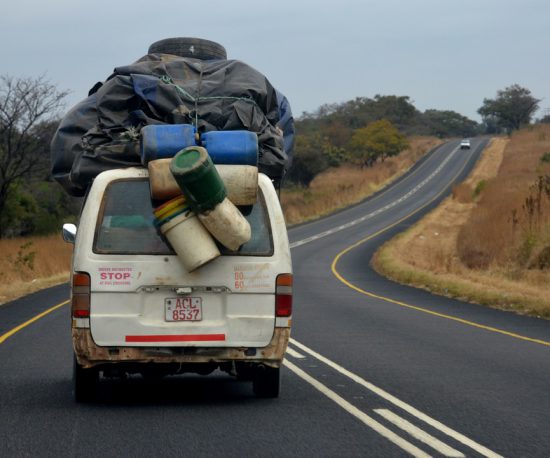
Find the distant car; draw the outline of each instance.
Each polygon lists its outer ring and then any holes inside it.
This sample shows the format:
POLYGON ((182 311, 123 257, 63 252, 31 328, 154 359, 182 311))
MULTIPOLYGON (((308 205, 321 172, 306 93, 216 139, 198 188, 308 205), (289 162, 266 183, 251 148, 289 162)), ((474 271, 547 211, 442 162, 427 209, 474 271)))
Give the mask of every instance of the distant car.
POLYGON ((469 139, 463 139, 460 143, 460 149, 469 149, 471 148, 471 144, 469 139))

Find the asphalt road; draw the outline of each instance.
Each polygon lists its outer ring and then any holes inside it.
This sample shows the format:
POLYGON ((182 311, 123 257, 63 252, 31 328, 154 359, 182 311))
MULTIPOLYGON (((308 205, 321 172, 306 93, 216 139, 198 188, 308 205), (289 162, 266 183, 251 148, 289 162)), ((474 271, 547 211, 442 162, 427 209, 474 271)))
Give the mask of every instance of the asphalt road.
POLYGON ((279 400, 254 399, 250 386, 224 375, 172 377, 155 383, 136 377, 125 383, 104 380, 97 404, 75 405, 71 392, 72 355, 68 306, 63 305, 15 332, 21 324, 69 298, 67 285, 49 289, 0 307, 0 456, 353 456, 477 456, 544 457, 550 455, 550 323, 435 296, 423 291, 399 285, 378 276, 369 268, 369 259, 379 244, 410 225, 449 192, 451 183, 463 179, 486 143, 475 139, 470 150, 458 150, 458 142, 449 142, 433 152, 393 186, 361 204, 319 221, 290 229, 295 274, 293 336, 283 374, 283 390, 279 400))

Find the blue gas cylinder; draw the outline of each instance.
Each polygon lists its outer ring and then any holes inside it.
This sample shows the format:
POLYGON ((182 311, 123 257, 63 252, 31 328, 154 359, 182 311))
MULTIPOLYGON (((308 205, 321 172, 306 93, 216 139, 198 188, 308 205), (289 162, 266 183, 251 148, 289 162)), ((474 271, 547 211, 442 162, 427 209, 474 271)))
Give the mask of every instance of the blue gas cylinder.
POLYGON ((142 137, 141 144, 141 162, 144 165, 153 160, 163 158, 171 158, 179 151, 187 147, 196 145, 195 136, 196 131, 194 126, 189 124, 174 124, 170 125, 150 125, 144 126, 141 130, 142 137))
POLYGON ((227 164, 248 165, 257 166, 258 162, 258 141, 257 134, 253 132, 242 130, 236 130, 234 131, 212 131, 201 134, 201 144, 208 152, 212 160, 216 164, 227 164))

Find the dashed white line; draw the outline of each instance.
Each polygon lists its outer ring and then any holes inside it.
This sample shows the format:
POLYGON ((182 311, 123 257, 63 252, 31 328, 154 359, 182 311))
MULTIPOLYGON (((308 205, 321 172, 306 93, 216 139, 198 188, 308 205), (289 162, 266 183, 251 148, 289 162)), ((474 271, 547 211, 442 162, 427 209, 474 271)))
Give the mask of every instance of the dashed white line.
POLYGON ((430 456, 409 442, 402 438, 368 415, 347 401, 335 392, 287 360, 285 360, 284 365, 301 378, 310 384, 349 413, 361 421, 366 425, 408 453, 419 458, 429 458, 430 456))
POLYGON ((416 193, 437 175, 456 153, 459 150, 457 146, 439 165, 432 173, 416 186, 407 193, 396 200, 388 204, 381 208, 361 217, 339 226, 310 237, 291 243, 290 244, 290 248, 295 248, 308 243, 346 229, 375 216, 394 207, 416 193))
POLYGON ((463 458, 465 455, 417 427, 408 421, 387 409, 374 409, 375 412, 399 428, 403 430, 420 441, 425 443, 438 452, 447 457, 459 458, 463 458))
POLYGON ((300 353, 290 347, 287 347, 286 353, 292 357, 298 359, 305 359, 306 357, 300 353))
POLYGON ((438 421, 421 412, 412 406, 399 399, 382 389, 376 386, 311 349, 292 338, 291 337, 290 342, 304 352, 310 355, 354 381, 360 385, 401 409, 405 411, 459 442, 469 447, 484 456, 494 458, 502 458, 501 456, 489 449, 458 432, 450 428, 438 421))
MULTIPOLYGON (((501 456, 489 449, 423 413, 415 408, 342 367, 302 344, 291 338, 290 342, 306 353, 314 357, 397 407, 484 456, 492 458, 502 458, 501 456)), ((428 457, 429 455, 391 431, 314 378, 286 359, 283 363, 293 372, 364 423, 405 451, 416 457, 428 457)), ((438 174, 457 151, 457 146, 429 176, 403 196, 387 205, 359 218, 337 227, 299 241, 290 244, 291 249, 346 229, 375 216, 394 207, 417 192, 438 174)), ((427 444, 445 456, 454 457, 464 457, 462 453, 449 446, 402 418, 387 409, 375 409, 374 411, 395 425, 417 439, 427 444)), ((292 357, 299 359, 306 358, 302 354, 289 347, 286 352, 292 357)))

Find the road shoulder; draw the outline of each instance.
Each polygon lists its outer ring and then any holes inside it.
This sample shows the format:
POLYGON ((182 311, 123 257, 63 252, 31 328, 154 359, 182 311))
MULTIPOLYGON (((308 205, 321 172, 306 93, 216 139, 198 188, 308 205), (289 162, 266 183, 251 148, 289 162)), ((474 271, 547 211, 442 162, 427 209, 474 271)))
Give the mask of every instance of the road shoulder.
POLYGON ((550 318, 550 304, 548 292, 536 287, 512 280, 496 273, 469 269, 461 263, 456 252, 456 242, 461 226, 465 224, 476 204, 468 199, 461 199, 461 191, 475 189, 478 184, 495 176, 502 161, 503 153, 508 140, 503 138, 494 138, 484 152, 473 170, 465 182, 454 189, 452 195, 447 198, 435 209, 408 230, 400 234, 382 246, 373 257, 372 264, 377 272, 397 282, 425 289, 437 294, 507 310, 539 317, 550 318))

